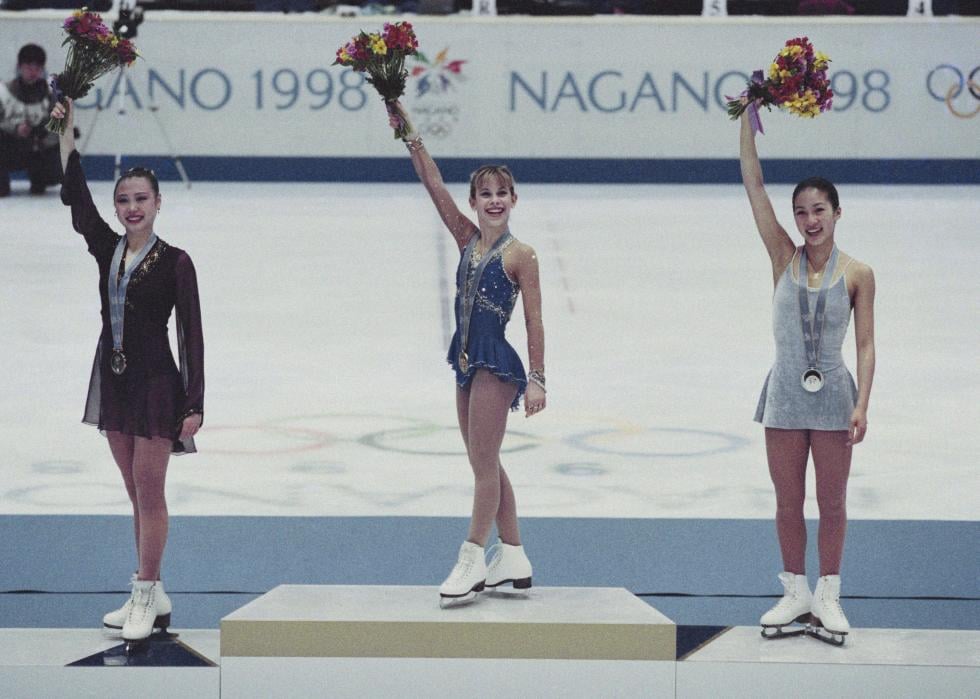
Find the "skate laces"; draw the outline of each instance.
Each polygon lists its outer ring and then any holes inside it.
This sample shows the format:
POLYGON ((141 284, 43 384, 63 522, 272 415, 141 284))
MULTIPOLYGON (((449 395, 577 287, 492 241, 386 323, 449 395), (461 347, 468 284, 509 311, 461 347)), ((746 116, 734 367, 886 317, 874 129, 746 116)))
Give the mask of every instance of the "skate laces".
POLYGON ((131 602, 130 617, 138 615, 142 616, 146 615, 153 601, 153 587, 144 587, 136 585, 135 580, 132 584, 131 602))
POLYGON ((473 568, 474 562, 471 556, 464 556, 466 555, 460 557, 454 567, 450 576, 451 579, 459 579, 466 578, 473 568))
POLYGON ((821 599, 821 603, 823 607, 835 611, 843 618, 844 616, 843 609, 839 600, 839 594, 835 595, 831 593, 830 594, 826 588, 822 590, 821 599))

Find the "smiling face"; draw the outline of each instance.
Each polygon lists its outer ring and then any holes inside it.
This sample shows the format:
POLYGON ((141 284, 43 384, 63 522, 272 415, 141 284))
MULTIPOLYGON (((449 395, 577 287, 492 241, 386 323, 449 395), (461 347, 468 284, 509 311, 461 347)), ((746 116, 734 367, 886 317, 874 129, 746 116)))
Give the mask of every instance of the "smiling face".
POLYGON ((799 190, 795 195, 793 200, 794 216, 797 228, 807 244, 813 246, 820 246, 827 243, 833 243, 836 222, 840 218, 841 212, 839 206, 834 206, 828 193, 815 187, 808 187, 799 190))
POLYGON ((161 201, 161 197, 155 190, 153 184, 149 178, 140 176, 125 177, 119 181, 116 187, 114 202, 117 216, 126 229, 127 233, 140 234, 148 234, 153 231, 153 226, 161 201))
POLYGON ((471 179, 471 186, 470 205, 477 214, 479 227, 482 231, 488 227, 495 228, 507 227, 511 210, 516 204, 517 198, 513 185, 513 179, 507 167, 483 167, 475 173, 471 179))

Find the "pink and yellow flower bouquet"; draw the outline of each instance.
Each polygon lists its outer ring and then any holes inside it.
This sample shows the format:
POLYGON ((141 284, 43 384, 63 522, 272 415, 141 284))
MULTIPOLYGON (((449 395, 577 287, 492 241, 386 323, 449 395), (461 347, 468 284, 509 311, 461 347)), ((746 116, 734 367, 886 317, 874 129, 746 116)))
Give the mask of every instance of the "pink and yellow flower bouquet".
MULTIPOLYGON (((389 112, 393 113, 393 103, 404 94, 408 72, 405 68, 405 58, 417 54, 418 42, 410 22, 385 23, 381 32, 368 34, 362 31, 343 46, 337 50, 334 65, 347 66, 358 72, 364 72, 368 74, 367 80, 376 90, 384 101, 389 112)), ((408 126, 402 115, 398 115, 402 124, 395 131, 395 138, 401 138, 407 135, 408 126)))
MULTIPOLYGON (((139 55, 131 40, 118 38, 103 22, 99 14, 88 11, 85 7, 75 12, 64 21, 63 28, 67 36, 61 45, 68 46, 65 68, 60 74, 53 75, 51 83, 55 98, 66 105, 66 98, 79 99, 87 94, 95 80, 118 67, 131 65, 139 55)), ((62 135, 65 128, 64 120, 51 118, 46 126, 51 131, 62 135)))
POLYGON ((783 108, 801 117, 812 118, 823 112, 831 109, 833 94, 827 74, 830 58, 815 50, 806 36, 788 40, 770 65, 768 77, 764 79, 762 70, 754 72, 745 92, 740 96, 746 99, 730 99, 727 104, 729 116, 737 120, 745 110, 751 110, 750 115, 757 130, 762 131, 757 112, 758 106, 783 108))

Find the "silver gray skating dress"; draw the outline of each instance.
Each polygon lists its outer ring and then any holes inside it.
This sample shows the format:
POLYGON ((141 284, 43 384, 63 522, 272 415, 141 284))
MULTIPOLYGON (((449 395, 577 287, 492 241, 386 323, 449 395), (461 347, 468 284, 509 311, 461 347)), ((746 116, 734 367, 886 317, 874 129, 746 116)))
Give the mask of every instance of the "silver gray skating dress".
MULTIPOLYGON (((809 393, 801 386, 801 377, 807 366, 802 332, 797 280, 793 276, 795 256, 779 279, 773 297, 773 325, 777 357, 763 387, 754 419, 766 427, 788 429, 847 430, 856 401, 857 390, 853 377, 844 364, 841 351, 851 315, 851 302, 847 291, 846 274, 832 282, 827 292, 824 327, 817 367, 824 374, 825 384, 819 392, 809 393)), ((818 294, 816 289, 809 289, 809 308, 815 308, 818 294)))

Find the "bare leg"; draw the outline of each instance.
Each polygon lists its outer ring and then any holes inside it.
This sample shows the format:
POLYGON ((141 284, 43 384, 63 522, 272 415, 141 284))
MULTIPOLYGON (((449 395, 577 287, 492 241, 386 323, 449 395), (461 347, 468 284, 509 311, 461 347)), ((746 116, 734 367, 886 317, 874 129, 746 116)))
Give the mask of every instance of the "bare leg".
POLYGON ((165 496, 165 478, 173 440, 166 438, 145 438, 137 437, 134 439, 133 476, 137 496, 140 537, 139 541, 140 563, 138 580, 158 580, 160 576, 160 566, 168 532, 168 513, 165 496))
POLYGON ((500 483, 500 499, 496 519, 496 523, 499 536, 504 543, 515 546, 521 545, 520 534, 517 515, 516 500, 510 481, 502 465, 499 465, 500 483))
POLYGON ((785 571, 799 575, 805 574, 805 558, 807 535, 803 509, 805 496, 805 478, 810 442, 809 430, 790 430, 765 428, 767 456, 771 478, 775 488, 777 505, 776 512, 776 526, 785 571))
POLYGON ((457 410, 461 431, 475 478, 473 511, 468 540, 485 547, 493 523, 504 504, 503 527, 498 523, 502 539, 515 538, 519 542, 513 493, 510 483, 500 465, 499 452, 506 426, 507 415, 517 389, 514 385, 501 381, 486 370, 479 369, 468 389, 457 389, 457 410))
POLYGON ((817 499, 820 513, 818 536, 818 546, 820 565, 820 576, 839 575, 847 524, 846 507, 846 491, 853 447, 847 445, 848 433, 844 431, 811 431, 811 441, 816 480, 817 499))
POLYGON ((122 475, 127 492, 132 504, 136 551, 137 555, 137 570, 139 567, 140 522, 136 489, 133 474, 134 437, 114 431, 107 431, 106 433, 112 455, 122 475))

